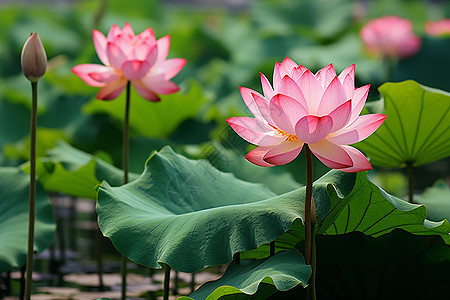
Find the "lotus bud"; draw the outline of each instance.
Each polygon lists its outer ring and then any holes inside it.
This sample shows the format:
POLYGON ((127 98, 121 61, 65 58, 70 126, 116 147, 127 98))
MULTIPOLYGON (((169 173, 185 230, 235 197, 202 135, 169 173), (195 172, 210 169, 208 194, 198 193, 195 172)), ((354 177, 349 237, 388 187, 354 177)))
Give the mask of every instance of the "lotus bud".
POLYGON ((32 33, 25 43, 22 50, 21 59, 21 64, 23 72, 26 78, 32 82, 36 82, 43 76, 46 71, 47 65, 47 58, 45 50, 41 41, 37 33, 32 33))

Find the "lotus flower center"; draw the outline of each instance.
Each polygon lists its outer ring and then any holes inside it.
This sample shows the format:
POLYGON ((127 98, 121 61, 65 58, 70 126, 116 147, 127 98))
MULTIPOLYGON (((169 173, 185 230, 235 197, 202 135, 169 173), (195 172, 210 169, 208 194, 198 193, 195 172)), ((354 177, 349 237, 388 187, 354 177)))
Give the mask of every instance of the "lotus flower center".
POLYGON ((274 126, 269 123, 267 124, 273 128, 278 131, 279 134, 283 136, 288 135, 287 139, 284 141, 291 141, 298 140, 298 137, 295 135, 289 134, 286 132, 282 130, 281 130, 274 126))
POLYGON ((273 128, 278 131, 279 134, 283 136, 288 134, 284 131, 279 129, 273 125, 272 125, 269 123, 267 124, 273 128))
POLYGON ((299 140, 297 136, 295 135, 289 135, 287 139, 284 141, 290 141, 299 140))

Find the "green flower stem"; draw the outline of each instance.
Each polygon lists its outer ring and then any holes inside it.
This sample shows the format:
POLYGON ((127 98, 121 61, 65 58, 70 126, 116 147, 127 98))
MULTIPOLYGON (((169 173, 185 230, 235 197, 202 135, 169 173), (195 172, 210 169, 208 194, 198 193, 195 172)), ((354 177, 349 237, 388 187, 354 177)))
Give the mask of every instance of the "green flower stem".
POLYGON ((5 289, 5 294, 7 295, 11 294, 11 271, 7 271, 6 274, 5 283, 6 291, 5 289))
POLYGON ((311 299, 315 299, 317 298, 316 289, 316 270, 317 272, 316 263, 316 246, 315 227, 315 223, 313 223, 311 229, 312 233, 311 250, 311 266, 312 270, 310 282, 311 290, 311 299))
POLYGON ((173 293, 175 295, 177 295, 179 291, 178 292, 179 280, 179 272, 175 270, 174 282, 173 293))
POLYGON ((125 184, 128 183, 128 170, 129 148, 129 120, 130 98, 130 92, 131 88, 130 81, 128 81, 126 88, 126 99, 125 112, 123 130, 123 154, 122 161, 123 165, 124 177, 123 183, 125 184))
POLYGON ((408 185, 408 201, 409 203, 413 203, 413 162, 409 161, 408 163, 407 161, 407 167, 408 185))
POLYGON ((105 287, 103 281, 103 267, 102 246, 102 240, 103 236, 100 229, 99 230, 98 223, 97 222, 97 227, 95 237, 95 246, 94 244, 95 250, 95 254, 97 265, 97 273, 99 280, 99 285, 98 287, 100 291, 104 291, 105 287))
POLYGON ((26 265, 25 265, 20 268, 20 290, 19 299, 25 299, 25 271, 26 265))
POLYGON ((170 277, 170 273, 171 269, 169 265, 166 264, 165 266, 164 275, 164 279, 163 296, 163 300, 168 300, 169 298, 170 277))
POLYGON ((30 177, 29 200, 29 218, 28 241, 28 246, 26 268, 25 293, 25 299, 29 300, 31 296, 32 278, 33 263, 34 247, 34 235, 35 213, 36 184, 36 138, 37 116, 37 82, 31 82, 32 90, 32 107, 31 111, 30 134, 30 177))
POLYGON ((126 280, 127 274, 127 259, 126 257, 122 255, 121 258, 121 283, 122 281, 121 290, 121 299, 124 300, 126 299, 126 294, 127 284, 126 280))
POLYGON ((312 265, 312 257, 316 258, 315 257, 315 253, 311 252, 316 248, 312 246, 315 244, 313 235, 312 206, 312 195, 313 173, 313 168, 312 153, 307 144, 305 144, 306 167, 307 171, 307 179, 305 199, 305 207, 304 211, 305 219, 305 260, 306 264, 311 265, 312 271, 310 282, 307 288, 307 299, 315 299, 315 266, 315 261, 312 265))
MULTIPOLYGON (((131 85, 129 80, 126 87, 126 97, 125 112, 123 130, 123 148, 122 155, 123 153, 122 162, 124 177, 123 182, 124 184, 128 183, 128 170, 129 148, 129 119, 130 97, 130 93, 131 85)), ((122 280, 121 293, 121 299, 124 300, 126 299, 126 294, 127 284, 126 280, 127 274, 127 258, 122 255, 121 260, 121 276, 122 280)))
POLYGON ((190 288, 192 294, 195 290, 195 273, 192 273, 191 275, 190 288))

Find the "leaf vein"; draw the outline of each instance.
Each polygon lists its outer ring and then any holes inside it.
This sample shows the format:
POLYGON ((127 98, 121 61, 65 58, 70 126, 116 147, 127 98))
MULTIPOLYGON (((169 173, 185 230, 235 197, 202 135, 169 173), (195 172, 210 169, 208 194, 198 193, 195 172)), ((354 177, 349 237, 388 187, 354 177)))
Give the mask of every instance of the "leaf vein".
MULTIPOLYGON (((386 145, 388 149, 389 149, 394 153, 388 153, 384 150, 380 148, 366 140, 367 141, 363 142, 369 144, 379 152, 383 153, 388 158, 389 158, 394 155, 391 154, 393 154, 397 157, 399 162, 403 162, 403 158, 402 153, 398 152, 398 150, 397 149, 392 147, 392 145, 387 142, 384 138, 382 138, 380 133, 379 132, 375 132, 373 135, 374 137, 378 137, 380 141, 386 145)), ((388 127, 388 123, 385 124, 386 129, 390 132, 390 130, 388 127)), ((392 137, 392 132, 391 135, 392 137)))
POLYGON ((395 206, 393 209, 382 217, 380 218, 374 223, 364 230, 361 232, 365 233, 377 224, 387 217, 396 210, 395 206))
MULTIPOLYGON (((398 120, 400 124, 401 132, 401 133, 405 147, 405 149, 402 149, 403 152, 406 157, 408 154, 408 149, 407 138, 405 132, 404 123, 402 119, 401 115, 397 106, 390 96, 389 98, 391 101, 391 103, 398 117, 398 120)), ((401 144, 399 144, 397 140, 393 135, 394 140, 401 149, 401 144)))
POLYGON ((364 219, 370 206, 372 202, 373 191, 371 191, 369 198, 369 200, 364 212, 363 213, 361 218, 359 222, 355 228, 354 229, 355 232, 359 226, 360 226, 364 219))
POLYGON ((419 133, 422 118, 423 110, 425 99, 425 90, 422 90, 421 103, 419 111, 419 117, 418 115, 417 125, 416 129, 412 146, 410 155, 413 156, 414 156, 414 151, 417 141, 419 133))
POLYGON ((348 204, 347 207, 347 217, 346 224, 344 232, 347 232, 348 227, 350 218, 350 204, 348 204))
MULTIPOLYGON (((440 135, 441 134, 436 134, 436 130, 450 110, 450 106, 449 105, 447 109, 445 112, 438 121, 430 132, 431 133, 430 135, 417 151, 416 155, 414 156, 419 157, 421 154, 422 156, 422 150, 430 147, 429 144, 433 144, 439 139, 440 135), (435 133, 436 135, 436 136, 430 143, 431 138, 435 133)), ((448 126, 444 131, 444 132, 448 130, 448 126)))

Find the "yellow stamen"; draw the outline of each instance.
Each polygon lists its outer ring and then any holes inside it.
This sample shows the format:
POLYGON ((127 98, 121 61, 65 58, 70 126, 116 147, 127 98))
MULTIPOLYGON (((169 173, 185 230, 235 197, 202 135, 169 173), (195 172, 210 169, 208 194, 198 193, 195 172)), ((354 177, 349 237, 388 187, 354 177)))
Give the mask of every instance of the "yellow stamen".
MULTIPOLYGON (((267 124, 273 128, 278 131, 279 134, 283 136, 288 135, 288 133, 282 130, 281 130, 274 126, 269 123, 267 124)), ((298 140, 297 136, 295 135, 289 134, 289 135, 285 141, 291 141, 298 140)))
POLYGON ((273 128, 278 131, 278 133, 282 135, 283 136, 288 134, 284 131, 282 130, 281 130, 274 126, 269 123, 267 124, 273 128))
POLYGON ((295 135, 289 135, 289 137, 284 141, 291 141, 298 140, 298 137, 295 135))

